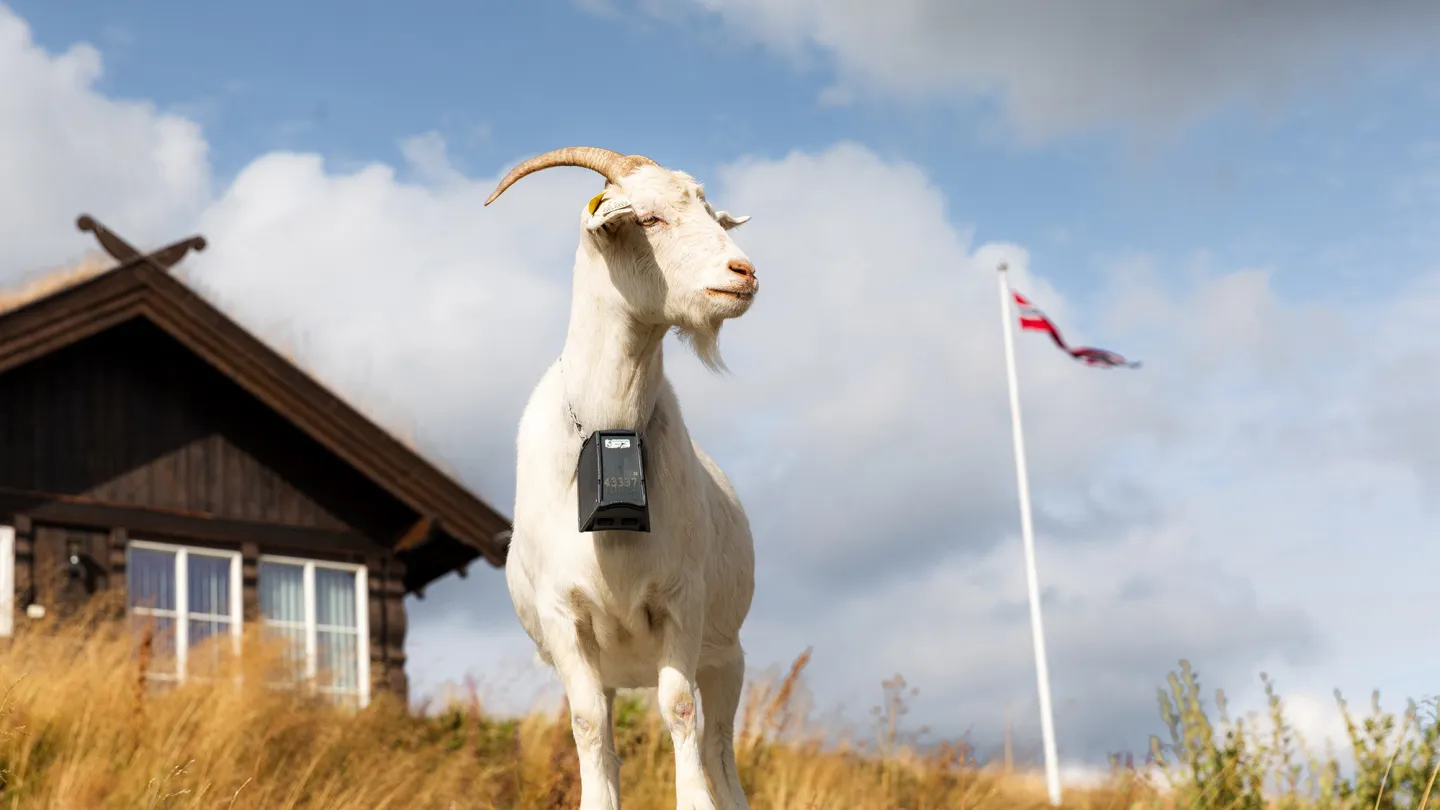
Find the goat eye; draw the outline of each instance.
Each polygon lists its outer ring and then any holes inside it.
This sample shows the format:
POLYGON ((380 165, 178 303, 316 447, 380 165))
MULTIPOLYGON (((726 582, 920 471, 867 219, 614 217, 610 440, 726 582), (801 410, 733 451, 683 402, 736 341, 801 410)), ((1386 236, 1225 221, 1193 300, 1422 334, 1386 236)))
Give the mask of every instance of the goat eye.
POLYGON ((646 215, 639 220, 641 225, 645 227, 650 227, 655 225, 660 222, 659 218, 653 215, 646 215))

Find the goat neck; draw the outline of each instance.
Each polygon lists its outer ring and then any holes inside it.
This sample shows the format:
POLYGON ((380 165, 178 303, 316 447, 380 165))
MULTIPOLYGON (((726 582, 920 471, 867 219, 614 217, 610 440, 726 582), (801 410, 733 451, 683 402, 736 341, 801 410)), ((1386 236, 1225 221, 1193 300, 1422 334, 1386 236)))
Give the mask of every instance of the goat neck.
POLYGON ((641 322, 624 306, 613 289, 599 289, 585 281, 586 272, 576 273, 567 337, 560 359, 563 388, 569 406, 583 433, 610 428, 642 430, 651 418, 664 378, 662 355, 663 340, 668 326, 641 322))

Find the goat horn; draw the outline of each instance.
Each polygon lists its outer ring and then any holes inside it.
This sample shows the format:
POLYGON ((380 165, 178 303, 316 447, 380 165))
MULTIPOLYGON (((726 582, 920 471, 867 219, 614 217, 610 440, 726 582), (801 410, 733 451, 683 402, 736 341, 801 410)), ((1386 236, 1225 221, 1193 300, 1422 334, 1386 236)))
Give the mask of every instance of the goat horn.
POLYGON ((608 182, 613 183, 643 165, 657 165, 652 159, 638 155, 625 155, 606 149, 594 147, 567 147, 548 152, 520 163, 502 180, 484 204, 488 206, 509 187, 526 175, 548 168, 560 166, 574 166, 590 169, 604 176, 608 182))

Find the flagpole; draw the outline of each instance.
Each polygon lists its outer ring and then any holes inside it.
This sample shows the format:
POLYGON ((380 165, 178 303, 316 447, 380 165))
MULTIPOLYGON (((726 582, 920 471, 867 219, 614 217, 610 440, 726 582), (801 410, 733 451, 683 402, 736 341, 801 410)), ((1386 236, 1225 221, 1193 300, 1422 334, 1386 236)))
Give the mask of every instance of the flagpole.
POLYGON ((1047 785, 1051 804, 1057 806, 1061 803, 1061 789, 1059 777, 1046 652, 1041 613, 1028 482, 1021 417, 1012 325, 1011 294, 1007 276, 1008 264, 999 262, 997 272, 1011 413, 1012 431, 1023 543, 1025 556, 1030 613, 1041 717, 1047 785))

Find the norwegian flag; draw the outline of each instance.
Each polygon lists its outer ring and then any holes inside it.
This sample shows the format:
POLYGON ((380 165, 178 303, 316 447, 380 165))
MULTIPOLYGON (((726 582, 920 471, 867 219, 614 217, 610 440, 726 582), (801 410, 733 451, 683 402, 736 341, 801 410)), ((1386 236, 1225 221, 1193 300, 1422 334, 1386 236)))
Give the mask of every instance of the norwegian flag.
POLYGON ((1012 292, 1014 300, 1019 309, 1019 322, 1021 330, 1038 331, 1048 333, 1057 346, 1077 360, 1090 366, 1106 368, 1117 367, 1139 368, 1141 363, 1137 361, 1127 361, 1123 356, 1111 351, 1090 347, 1071 348, 1065 342, 1058 329, 1050 319, 1019 292, 1012 292))

